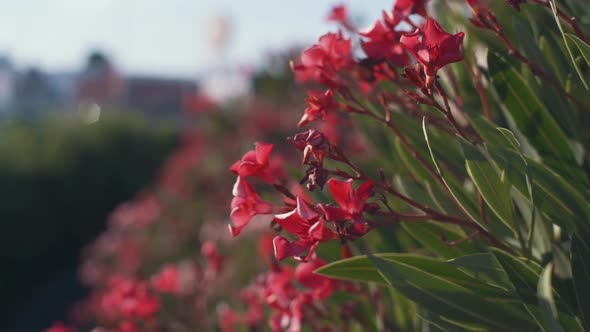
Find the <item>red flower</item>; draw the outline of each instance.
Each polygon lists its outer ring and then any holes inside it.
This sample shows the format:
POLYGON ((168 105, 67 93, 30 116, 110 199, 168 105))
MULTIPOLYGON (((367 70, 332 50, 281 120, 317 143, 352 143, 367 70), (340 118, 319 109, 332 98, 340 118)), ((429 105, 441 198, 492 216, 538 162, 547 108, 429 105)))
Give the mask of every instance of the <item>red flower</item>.
POLYGON ((243 178, 239 176, 234 185, 232 192, 234 196, 231 203, 231 212, 230 216, 233 223, 234 224, 229 226, 231 233, 235 238, 254 216, 260 214, 268 214, 272 213, 273 208, 271 204, 263 201, 250 184, 243 178))
POLYGON ((107 293, 102 296, 101 301, 102 308, 108 315, 112 317, 137 318, 146 319, 150 318, 160 310, 160 304, 158 298, 153 295, 149 292, 147 284, 143 281, 139 282, 117 278, 113 278, 109 283, 109 289, 107 293))
POLYGON ((402 13, 406 17, 412 14, 416 14, 427 17, 426 6, 429 0, 396 0, 394 8, 394 12, 402 13))
POLYGON ((324 134, 318 131, 312 129, 305 132, 296 134, 288 139, 294 144, 296 148, 304 153, 303 160, 303 164, 308 164, 309 160, 312 155, 321 166, 323 163, 323 158, 327 155, 332 154, 331 144, 324 134))
POLYGON ((338 103, 334 101, 333 95, 333 91, 329 89, 324 92, 316 91, 309 91, 306 100, 307 107, 304 112, 304 114, 298 124, 299 127, 301 127, 308 123, 318 119, 322 119, 323 120, 327 112, 333 111, 338 108, 338 103))
POLYGON ((240 293, 240 300, 246 305, 248 309, 244 316, 244 320, 247 326, 251 329, 261 326, 265 316, 260 296, 259 295, 259 290, 254 287, 249 287, 244 289, 240 293))
POLYGON ((434 20, 429 18, 423 28, 421 41, 420 38, 421 31, 418 29, 414 32, 401 37, 401 43, 425 68, 425 74, 430 77, 434 77, 438 69, 449 63, 460 61, 464 58, 461 53, 461 44, 465 34, 462 32, 452 35, 444 31, 440 25, 434 20))
POLYGON ((328 16, 327 15, 327 20, 337 22, 345 26, 349 26, 349 17, 348 12, 346 6, 345 6, 341 4, 333 7, 332 8, 328 16))
POLYGON ((118 324, 119 330, 118 332, 139 332, 141 331, 133 322, 128 320, 123 320, 125 321, 122 321, 118 324))
POLYGON ((231 166, 230 170, 240 177, 247 177, 252 176, 257 177, 270 184, 271 184, 276 180, 276 176, 271 167, 269 167, 270 163, 270 155, 273 148, 273 144, 258 142, 255 149, 247 152, 242 158, 242 159, 236 162, 231 166))
POLYGON ((205 277, 207 280, 211 280, 215 278, 220 271, 223 265, 224 257, 219 254, 217 250, 216 244, 212 241, 205 241, 201 248, 201 253, 206 259, 205 277))
POLYGON ((352 187, 352 179, 343 181, 332 178, 327 182, 330 192, 340 207, 325 205, 319 205, 327 220, 340 222, 348 220, 352 222, 351 231, 356 236, 365 234, 367 231, 366 223, 363 217, 363 212, 374 210, 377 206, 374 204, 368 204, 364 202, 372 195, 372 189, 373 185, 372 181, 368 181, 359 186, 355 191, 352 187))
POLYGON ((221 305, 218 310, 219 320, 219 325, 221 332, 231 332, 236 331, 236 326, 240 318, 237 313, 226 305, 221 305))
POLYGON ((262 290, 262 297, 266 303, 274 309, 281 311, 287 310, 293 298, 296 294, 296 290, 291 281, 292 280, 294 271, 289 267, 283 267, 283 268, 271 271, 267 274, 264 287, 262 290))
POLYGON ((404 51, 403 46, 399 43, 400 37, 398 33, 394 31, 392 27, 388 27, 378 20, 375 23, 371 29, 366 32, 360 33, 359 34, 367 38, 367 41, 362 42, 362 48, 369 58, 376 60, 387 60, 398 66, 403 66, 407 64, 408 57, 404 51))
POLYGON ((280 260, 290 256, 298 256, 309 248, 309 252, 305 260, 312 255, 319 242, 331 240, 334 236, 333 231, 325 227, 325 220, 317 213, 301 198, 297 196, 297 207, 290 212, 278 215, 275 215, 274 219, 285 231, 298 237, 297 241, 291 242, 282 237, 277 236, 273 240, 274 249, 276 258, 280 260))
POLYGON ((327 263, 315 255, 307 262, 301 263, 296 267, 295 274, 295 279, 302 285, 312 290, 312 294, 315 299, 324 299, 330 296, 335 288, 334 280, 314 273, 315 270, 325 265, 327 263))
POLYGON ((403 21, 408 20, 410 15, 415 14, 421 15, 423 17, 427 17, 426 6, 429 0, 397 0, 394 6, 390 12, 383 11, 383 21, 388 27, 392 29, 397 27, 399 23, 403 21))
POLYGON ((165 265, 159 273, 152 278, 152 285, 155 290, 162 293, 170 293, 174 294, 179 293, 180 289, 179 284, 179 276, 180 274, 177 267, 172 265, 165 265))
POLYGON ((350 67, 353 63, 351 52, 351 40, 343 38, 341 33, 329 33, 324 35, 320 38, 318 43, 304 50, 301 56, 301 63, 293 66, 296 77, 298 81, 303 82, 311 80, 317 81, 328 86, 338 86, 338 70, 350 67))

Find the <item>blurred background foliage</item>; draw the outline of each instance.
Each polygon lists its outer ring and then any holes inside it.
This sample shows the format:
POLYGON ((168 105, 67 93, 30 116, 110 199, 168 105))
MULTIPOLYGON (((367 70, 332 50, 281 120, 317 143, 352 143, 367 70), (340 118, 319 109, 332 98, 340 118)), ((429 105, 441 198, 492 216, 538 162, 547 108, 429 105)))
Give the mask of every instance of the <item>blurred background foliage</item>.
POLYGON ((66 305, 83 295, 84 291, 77 280, 76 272, 82 246, 93 239, 104 229, 107 216, 118 203, 130 199, 139 189, 148 185, 154 177, 165 156, 171 152, 179 137, 179 130, 162 125, 154 126, 138 116, 104 116, 98 123, 86 124, 76 117, 48 119, 43 121, 19 120, 0 124, 0 220, 2 227, 0 233, 0 251, 2 266, 2 279, 0 293, 3 297, 0 321, 0 330, 5 331, 14 322, 24 331, 33 331, 34 321, 48 321, 61 316, 66 305))

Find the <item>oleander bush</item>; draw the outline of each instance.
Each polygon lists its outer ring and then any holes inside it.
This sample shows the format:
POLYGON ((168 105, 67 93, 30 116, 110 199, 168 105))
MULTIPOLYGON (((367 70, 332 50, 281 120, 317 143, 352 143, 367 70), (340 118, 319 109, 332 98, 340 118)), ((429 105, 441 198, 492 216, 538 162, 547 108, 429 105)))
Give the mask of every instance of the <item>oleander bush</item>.
MULTIPOLYGON (((238 105, 238 109, 213 111, 199 138, 184 146, 167 170, 162 188, 114 211, 110 229, 90 248, 81 273, 96 291, 82 312, 103 331, 183 331, 204 330, 243 331, 590 331, 590 207, 588 142, 590 71, 590 6, 577 0, 440 1, 399 0, 366 30, 355 25, 344 6, 335 6, 327 18, 339 25, 337 32, 327 33, 290 63, 296 81, 308 90, 303 112, 293 117, 291 100, 238 105), (229 204, 229 233, 225 226, 229 204)), ((53 330, 69 328, 56 323, 53 330)))

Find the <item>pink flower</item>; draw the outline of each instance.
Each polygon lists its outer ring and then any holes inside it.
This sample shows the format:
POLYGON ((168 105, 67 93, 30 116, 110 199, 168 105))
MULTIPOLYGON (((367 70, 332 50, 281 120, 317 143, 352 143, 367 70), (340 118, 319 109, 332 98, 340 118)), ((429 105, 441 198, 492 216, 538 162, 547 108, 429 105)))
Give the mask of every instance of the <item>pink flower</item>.
POLYGON ((214 279, 221 270, 223 265, 224 257, 218 254, 216 244, 212 241, 207 241, 202 244, 201 251, 202 255, 206 258, 207 262, 206 263, 205 273, 206 279, 210 280, 214 279))
POLYGON ((348 221, 352 222, 351 230, 352 234, 356 236, 365 234, 367 231, 366 223, 363 217, 363 212, 372 211, 378 207, 374 204, 368 204, 364 202, 372 195, 373 182, 368 181, 359 186, 356 190, 352 188, 352 179, 344 181, 332 178, 327 182, 330 192, 340 207, 325 205, 319 205, 327 220, 339 222, 348 221))
POLYGON ((312 255, 315 249, 320 242, 328 241, 334 238, 334 232, 325 226, 325 220, 317 213, 301 198, 297 196, 297 207, 290 212, 282 214, 275 215, 274 219, 285 231, 298 237, 297 241, 291 242, 284 238, 278 236, 273 239, 274 250, 276 258, 280 260, 290 256, 297 256, 309 249, 309 252, 305 260, 312 255))
POLYGON ((240 294, 240 298, 242 302, 246 304, 248 308, 244 316, 244 320, 246 324, 250 329, 254 329, 260 326, 265 316, 264 311, 260 297, 256 289, 251 287, 249 287, 242 290, 240 294))
POLYGON ((390 12, 383 11, 383 21, 388 27, 392 29, 397 27, 400 22, 407 20, 409 20, 409 16, 413 14, 417 14, 423 17, 427 17, 426 7, 429 0, 396 0, 395 4, 390 12))
POLYGON ((345 26, 349 26, 349 16, 348 11, 345 5, 341 4, 333 7, 327 17, 327 20, 337 22, 345 26))
POLYGON ((319 119, 323 120, 327 112, 332 112, 338 108, 338 103, 334 101, 333 95, 333 91, 329 89, 324 92, 316 91, 309 91, 306 100, 307 107, 304 112, 304 114, 298 123, 298 127, 301 127, 308 123, 319 119))
POLYGON ((141 331, 133 322, 128 320, 123 320, 125 321, 122 321, 118 324, 119 330, 118 332, 139 332, 141 331))
POLYGON ((394 11, 401 13, 406 17, 412 14, 416 14, 427 17, 426 6, 429 0, 396 0, 394 8, 394 11))
POLYGON ((289 138, 289 142, 290 140, 298 150, 303 151, 303 163, 308 165, 311 155, 315 158, 320 165, 322 165, 324 157, 332 154, 331 144, 324 134, 318 131, 312 129, 305 132, 299 133, 289 138))
POLYGON ((418 29, 414 32, 401 37, 401 43, 424 67, 426 76, 430 77, 434 77, 437 71, 445 65, 449 63, 461 61, 463 57, 461 53, 461 46, 464 36, 463 32, 452 35, 444 31, 440 25, 434 20, 429 17, 422 31, 418 29))
POLYGON ((158 298, 151 294, 146 283, 142 281, 137 282, 132 280, 114 278, 108 283, 109 290, 101 297, 101 307, 110 317, 137 318, 146 319, 150 318, 160 310, 160 304, 158 298))
POLYGON ((233 164, 230 169, 232 172, 241 177, 248 177, 250 176, 257 177, 270 184, 272 184, 276 179, 276 174, 270 166, 270 155, 273 148, 273 144, 258 142, 255 149, 248 152, 238 161, 233 164))
POLYGON ((250 221, 255 215, 262 214, 268 214, 272 213, 273 209, 272 205, 262 200, 251 185, 242 177, 239 175, 233 188, 232 192, 234 196, 231 203, 231 212, 230 216, 233 223, 234 224, 229 226, 231 232, 234 237, 238 235, 241 231, 250 221))
POLYGON ((165 265, 162 269, 158 274, 153 277, 151 281, 154 289, 159 292, 164 293, 170 293, 175 294, 179 293, 180 289, 179 284, 179 272, 177 267, 172 265, 165 265))
POLYGON ((399 33, 395 31, 392 27, 388 27, 378 20, 375 23, 372 28, 366 32, 358 33, 362 36, 368 39, 361 44, 364 52, 366 53, 369 58, 376 60, 387 60, 398 66, 402 66, 407 65, 408 57, 404 50, 403 46, 399 43, 400 37, 399 33))
POLYGON ((238 314, 233 310, 226 305, 224 305, 219 307, 218 311, 219 319, 219 325, 221 332, 232 332, 237 330, 236 326, 240 318, 238 314))
POLYGON ((301 263, 296 268, 294 278, 302 285, 312 290, 313 299, 324 299, 330 296, 334 290, 334 280, 314 273, 315 270, 327 264, 315 254, 310 261, 301 263))
POLYGON ((318 43, 304 50, 300 59, 301 63, 293 66, 294 72, 298 81, 303 82, 314 80, 331 87, 339 86, 338 70, 350 67, 353 63, 351 52, 351 43, 350 39, 344 39, 341 33, 329 33, 324 35, 320 38, 318 43))

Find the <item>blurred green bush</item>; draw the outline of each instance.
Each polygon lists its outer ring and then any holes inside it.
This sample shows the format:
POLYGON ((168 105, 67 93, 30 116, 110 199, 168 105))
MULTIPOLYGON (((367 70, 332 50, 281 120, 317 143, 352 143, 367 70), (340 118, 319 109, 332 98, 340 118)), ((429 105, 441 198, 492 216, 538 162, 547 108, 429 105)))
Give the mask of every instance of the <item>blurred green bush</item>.
MULTIPOLYGON (((56 119, 40 122, 13 122, 0 124, 0 258, 2 274, 0 292, 5 297, 0 312, 10 319, 0 319, 9 325, 15 314, 19 313, 30 318, 29 310, 37 311, 31 303, 38 303, 52 281, 76 269, 81 248, 103 230, 108 213, 119 203, 130 199, 137 190, 146 186, 154 177, 165 156, 172 151, 179 137, 179 130, 163 126, 156 126, 136 117, 104 117, 94 124, 85 124, 75 119, 56 119)), ((64 304, 73 301, 64 298, 64 304)))

